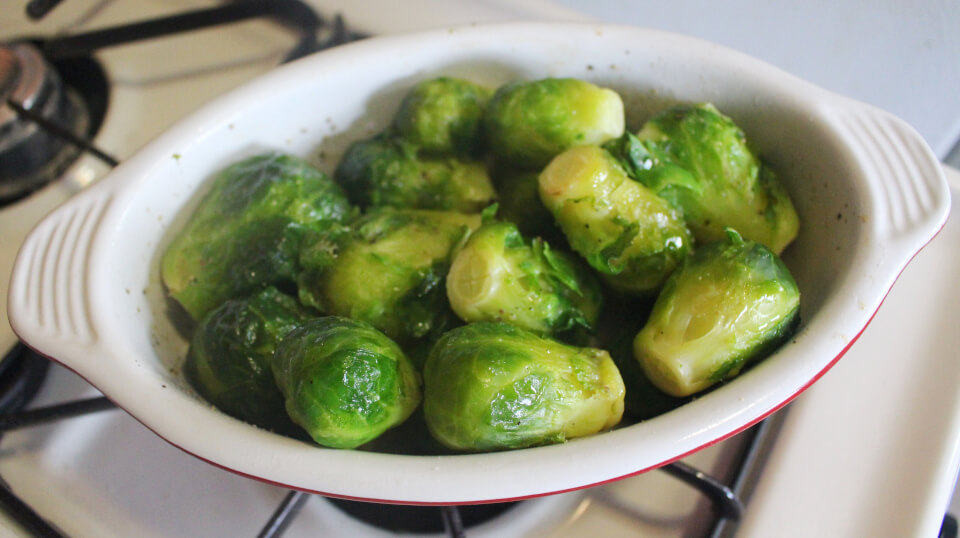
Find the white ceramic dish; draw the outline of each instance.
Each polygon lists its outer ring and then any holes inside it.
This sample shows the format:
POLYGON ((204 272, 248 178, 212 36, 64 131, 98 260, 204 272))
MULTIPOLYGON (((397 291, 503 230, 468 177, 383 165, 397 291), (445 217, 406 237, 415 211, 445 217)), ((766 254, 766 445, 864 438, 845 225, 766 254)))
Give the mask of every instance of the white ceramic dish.
POLYGON ((949 191, 937 159, 910 126, 884 112, 830 93, 739 53, 687 37, 636 28, 587 24, 519 23, 461 28, 372 39, 324 52, 281 68, 213 102, 156 139, 95 186, 78 195, 43 221, 25 241, 14 268, 8 307, 13 330, 31 346, 74 370, 167 441, 210 463, 260 480, 327 495, 402 503, 472 503, 514 499, 572 490, 639 473, 676 459, 743 430, 785 404, 827 371, 860 335, 907 262, 942 228, 950 207, 949 191), (449 456, 407 456, 327 449, 261 431, 222 414, 198 398, 177 374, 186 345, 166 315, 164 291, 158 279, 158 252, 212 173, 243 157, 268 148, 321 159, 328 171, 349 142, 382 130, 406 89, 419 79, 443 74, 459 75, 494 85, 519 78, 573 75, 619 90, 629 110, 628 123, 634 129, 647 115, 674 101, 711 101, 742 125, 756 148, 777 169, 794 198, 802 220, 801 234, 784 255, 802 290, 802 323, 795 337, 778 352, 731 383, 653 420, 565 444, 499 453, 449 456))

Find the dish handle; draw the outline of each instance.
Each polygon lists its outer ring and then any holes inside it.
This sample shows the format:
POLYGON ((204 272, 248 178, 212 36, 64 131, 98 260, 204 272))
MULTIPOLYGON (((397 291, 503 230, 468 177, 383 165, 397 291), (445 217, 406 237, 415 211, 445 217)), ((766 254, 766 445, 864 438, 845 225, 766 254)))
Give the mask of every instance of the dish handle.
POLYGON ((72 357, 83 356, 95 350, 99 341, 90 300, 90 255, 93 239, 112 200, 113 193, 106 189, 93 189, 79 194, 52 212, 34 228, 21 246, 13 269, 8 297, 8 308, 11 327, 26 344, 45 355, 68 365, 72 357))
POLYGON ((890 246, 911 249, 907 256, 914 256, 918 239, 922 239, 922 245, 943 227, 950 210, 951 194, 940 162, 920 134, 904 121, 885 111, 858 102, 849 102, 842 106, 830 108, 829 113, 834 124, 846 134, 855 157, 861 164, 869 181, 877 186, 870 190, 873 208, 869 218, 880 238, 885 238, 890 246))

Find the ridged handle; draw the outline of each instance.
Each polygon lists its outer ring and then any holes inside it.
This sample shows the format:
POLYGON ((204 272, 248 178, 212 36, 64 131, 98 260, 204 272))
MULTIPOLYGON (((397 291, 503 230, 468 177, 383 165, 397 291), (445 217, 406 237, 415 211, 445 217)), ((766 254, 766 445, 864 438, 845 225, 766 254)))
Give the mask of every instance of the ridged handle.
POLYGON ((78 196, 46 217, 30 234, 21 247, 13 272, 8 300, 11 322, 16 332, 30 345, 47 354, 53 354, 57 349, 46 349, 46 345, 69 346, 91 346, 97 342, 98 337, 91 313, 89 293, 90 270, 89 261, 92 241, 100 222, 112 199, 111 193, 92 196, 88 193, 78 196))
POLYGON ((832 109, 831 114, 836 124, 853 143, 852 148, 871 181, 876 185, 874 201, 877 212, 872 217, 881 236, 896 240, 941 228, 949 211, 950 196, 939 161, 919 134, 905 122, 881 110, 859 104, 854 106, 832 109))

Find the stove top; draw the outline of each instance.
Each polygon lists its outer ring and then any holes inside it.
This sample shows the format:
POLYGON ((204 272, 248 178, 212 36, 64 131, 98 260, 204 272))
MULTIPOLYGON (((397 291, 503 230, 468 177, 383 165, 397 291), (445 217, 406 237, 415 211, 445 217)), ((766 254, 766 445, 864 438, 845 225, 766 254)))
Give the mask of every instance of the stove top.
MULTIPOLYGON (((763 470, 737 486, 749 502, 737 536, 804 535, 932 535, 939 529, 958 465, 960 367, 955 359, 960 338, 949 324, 959 294, 949 270, 959 262, 960 224, 955 218, 907 269, 866 332, 840 363, 761 432, 754 468, 763 470)), ((171 447, 121 411, 109 409, 83 380, 54 364, 32 407, 88 400, 98 412, 5 433, 0 444, 0 475, 14 494, 64 534, 76 536, 161 536, 250 534, 267 530, 284 507, 296 512, 284 535, 375 536, 387 534, 319 497, 303 497, 214 468, 171 447)), ((258 19, 238 22, 225 27, 102 49, 93 56, 107 71, 111 89, 102 125, 93 139, 95 146, 122 161, 156 134, 213 97, 277 65, 301 43, 301 35, 278 23, 258 19)), ((526 501, 481 524, 468 527, 469 536, 582 536, 590 532, 610 536, 701 536, 730 534, 734 527, 716 523, 717 504, 668 472, 656 471, 601 487, 526 501)), ((69 1, 35 24, 9 9, 0 14, 0 41, 30 36, 61 36, 218 5, 207 1, 175 0, 69 1)), ((34 223, 59 203, 109 172, 110 163, 85 152, 55 181, 0 209, 0 297, 6 298, 12 254, 34 223)), ((508 6, 497 1, 450 3, 425 1, 437 24, 515 18, 572 18, 580 15, 549 2, 527 1, 508 6)), ((683 461, 729 484, 738 482, 739 461, 756 430, 691 455, 683 461)), ((382 32, 385 25, 362 25, 383 11, 319 1, 311 2, 324 17, 343 10, 347 21, 362 21, 356 30, 382 32)), ((0 308, 0 350, 12 349, 16 340, 8 328, 5 308, 0 308)), ((12 519, 0 518, 0 528, 16 535, 25 531, 12 519)), ((394 28, 404 31, 416 23, 398 14, 394 28)), ((960 173, 948 173, 954 192, 960 190, 960 173)), ((320 40, 339 30, 335 26, 320 29, 320 40)))

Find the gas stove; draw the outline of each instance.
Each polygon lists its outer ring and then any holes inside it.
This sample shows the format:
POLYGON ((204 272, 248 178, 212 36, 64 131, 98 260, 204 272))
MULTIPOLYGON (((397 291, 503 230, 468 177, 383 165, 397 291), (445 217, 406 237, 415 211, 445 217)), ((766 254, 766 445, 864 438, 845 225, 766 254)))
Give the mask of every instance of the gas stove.
MULTIPOLYGON (((175 449, 105 400, 78 376, 17 346, 3 307, 0 311, 0 353, 12 350, 0 365, 0 371, 30 370, 9 407, 29 410, 1 418, 0 474, 5 484, 0 528, 16 536, 52 532, 72 536, 299 535, 356 536, 580 536, 591 533, 613 536, 932 535, 940 528, 957 470, 960 429, 960 368, 954 360, 960 337, 947 321, 958 296, 948 268, 957 266, 960 225, 955 218, 905 272, 871 325, 845 358, 807 393, 759 426, 665 468, 603 486, 511 504, 448 509, 395 507, 344 502, 292 492, 217 469, 175 449)), ((158 133, 205 102, 293 57, 371 33, 408 30, 423 26, 522 18, 582 18, 584 14, 547 2, 418 2, 435 10, 416 20, 390 9, 333 2, 277 2, 291 7, 293 15, 266 10, 267 18, 249 14, 250 2, 219 3, 194 0, 69 0, 56 7, 39 21, 31 21, 22 9, 5 9, 0 18, 0 70, 0 92, 25 108, 41 98, 56 104, 45 115, 90 148, 47 135, 15 109, 2 111, 0 129, 18 132, 17 143, 43 137, 34 150, 0 151, 3 175, 9 162, 26 163, 14 190, 0 192, 0 295, 5 303, 10 268, 18 245, 35 222, 61 202, 101 177, 158 133), (197 24, 213 12, 230 14, 224 24, 168 34, 171 22, 197 24), (114 33, 101 30, 158 18, 166 22, 114 33), (56 74, 32 75, 42 83, 25 85, 23 73, 36 73, 40 66, 56 74), (62 90, 55 97, 44 85, 62 90)), ((954 191, 960 190, 960 173, 948 173, 954 191)))

